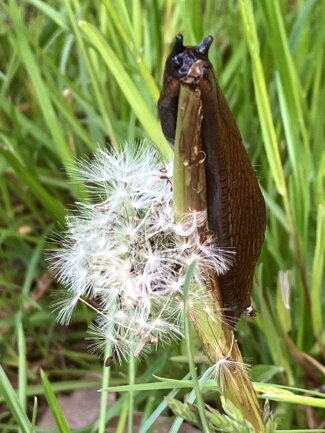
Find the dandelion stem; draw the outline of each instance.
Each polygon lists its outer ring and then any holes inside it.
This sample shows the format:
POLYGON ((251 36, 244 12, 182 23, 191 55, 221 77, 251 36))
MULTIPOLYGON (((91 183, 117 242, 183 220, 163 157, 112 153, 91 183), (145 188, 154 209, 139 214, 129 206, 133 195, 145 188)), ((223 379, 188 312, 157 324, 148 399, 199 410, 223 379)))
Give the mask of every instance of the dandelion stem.
MULTIPOLYGON (((100 403, 100 413, 99 422, 98 433, 105 433, 106 429, 106 419, 107 405, 109 393, 105 392, 101 392, 100 403)), ((102 379, 101 389, 105 389, 109 386, 110 378, 110 367, 106 367, 104 364, 103 368, 102 379)), ((111 345, 107 342, 105 349, 105 361, 111 354, 111 345)))
MULTIPOLYGON (((130 390, 128 394, 129 399, 129 403, 128 424, 128 433, 132 433, 134 432, 133 427, 134 407, 134 394, 133 390, 130 390)), ((134 385, 135 381, 135 369, 136 371, 135 364, 135 358, 134 356, 130 356, 129 363, 129 373, 128 382, 130 386, 134 385)))

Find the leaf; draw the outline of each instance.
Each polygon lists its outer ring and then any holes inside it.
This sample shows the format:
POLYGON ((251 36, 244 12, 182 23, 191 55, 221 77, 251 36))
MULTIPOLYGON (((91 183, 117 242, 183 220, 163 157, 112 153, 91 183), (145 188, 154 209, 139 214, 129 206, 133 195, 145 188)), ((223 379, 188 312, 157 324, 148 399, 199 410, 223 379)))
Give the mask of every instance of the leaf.
POLYGON ((197 425, 200 425, 199 420, 200 420, 197 407, 196 406, 182 403, 178 400, 170 397, 165 399, 169 407, 173 412, 175 415, 180 417, 191 423, 193 423, 197 425))
POLYGON ((59 404, 52 387, 44 371, 41 369, 41 377, 47 401, 54 417, 58 428, 60 433, 70 433, 70 430, 62 410, 59 404))
POLYGON ((146 132, 153 143, 161 152, 166 158, 170 157, 172 153, 170 148, 163 136, 160 129, 157 119, 149 109, 145 101, 123 66, 121 62, 112 49, 108 44, 101 33, 93 25, 81 20, 79 23, 81 29, 89 39, 91 43, 99 52, 107 66, 115 78, 120 88, 139 120, 142 124, 146 132))
POLYGON ((2 395, 11 412, 14 417, 20 428, 22 433, 30 433, 32 430, 32 425, 27 417, 27 416, 20 404, 16 393, 13 388, 6 374, 1 365, 0 366, 0 395, 2 395))
POLYGON ((254 365, 250 371, 250 375, 253 381, 258 382, 266 382, 273 378, 276 374, 281 373, 285 370, 282 367, 273 365, 267 365, 262 364, 258 365, 254 365))

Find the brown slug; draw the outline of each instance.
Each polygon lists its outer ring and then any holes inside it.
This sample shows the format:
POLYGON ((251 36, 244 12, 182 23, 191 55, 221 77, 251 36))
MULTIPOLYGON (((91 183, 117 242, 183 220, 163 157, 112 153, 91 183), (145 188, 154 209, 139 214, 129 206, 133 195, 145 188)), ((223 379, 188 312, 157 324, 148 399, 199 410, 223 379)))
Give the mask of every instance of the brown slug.
POLYGON ((227 273, 218 276, 226 322, 232 326, 236 324, 242 312, 251 306, 251 294, 256 263, 263 243, 266 224, 266 213, 264 200, 254 171, 233 116, 215 77, 213 67, 208 58, 208 51, 214 38, 208 36, 197 46, 183 46, 183 35, 177 35, 174 47, 166 62, 163 87, 158 103, 159 116, 164 134, 170 143, 174 144, 176 127, 178 102, 180 86, 185 85, 194 90, 198 88, 201 92, 202 108, 202 117, 201 134, 202 148, 206 155, 205 168, 207 191, 208 229, 213 232, 218 247, 235 251, 234 261, 227 273), (195 65, 199 65, 202 73, 192 75, 195 65))

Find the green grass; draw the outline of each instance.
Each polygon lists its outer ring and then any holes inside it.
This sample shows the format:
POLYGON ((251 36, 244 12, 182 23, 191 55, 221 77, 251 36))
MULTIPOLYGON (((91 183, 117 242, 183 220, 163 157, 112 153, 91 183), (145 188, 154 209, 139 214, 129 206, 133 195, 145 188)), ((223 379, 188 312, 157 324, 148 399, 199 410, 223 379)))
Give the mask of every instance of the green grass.
MULTIPOLYGON (((146 414, 140 432, 145 433, 161 413, 166 413, 165 395, 181 396, 194 386, 187 375, 186 344, 162 349, 140 363, 102 369, 102 360, 87 352, 86 329, 92 318, 86 308, 79 308, 69 329, 58 326, 51 311, 51 292, 56 290, 55 282, 47 282, 43 250, 55 222, 64 218, 66 208, 71 208, 74 201, 85 199, 85 192, 74 171, 74 158, 91 154, 98 145, 147 138, 168 158, 171 152, 161 132, 156 114, 156 104, 161 85, 164 62, 176 33, 183 32, 186 44, 197 43, 208 33, 216 40, 210 51, 219 81, 236 118, 262 186, 268 209, 268 225, 265 244, 256 275, 254 300, 258 315, 255 319, 241 321, 237 334, 245 360, 253 365, 252 374, 261 399, 269 398, 278 420, 279 431, 301 431, 309 427, 305 405, 310 405, 313 416, 320 426, 324 399, 319 395, 309 395, 308 391, 317 391, 324 380, 324 352, 325 160, 324 102, 325 96, 325 3, 317 0, 221 1, 137 1, 22 0, 9 0, 0 6, 0 290, 0 380, 1 428, 4 432, 17 431, 25 432, 38 431, 32 420, 39 406, 48 404, 57 416, 59 431, 68 431, 53 394, 61 390, 74 390, 77 382, 90 386, 85 373, 92 372, 102 376, 102 386, 117 391, 125 387, 111 408, 106 410, 104 392, 100 418, 84 432, 104 432, 106 423, 116 416, 120 417, 118 431, 133 430, 130 408, 146 414), (35 289, 41 280, 48 287, 40 292, 35 289), (286 386, 300 388, 289 394, 283 391, 286 386), (38 405, 33 402, 34 394, 39 398, 38 405)), ((181 423, 177 417, 171 431, 177 432, 181 423)), ((213 388, 202 394, 206 398, 217 391, 213 388)), ((204 371, 205 363, 198 362, 199 373, 204 371)), ((194 360, 200 355, 199 348, 194 347, 194 360)))

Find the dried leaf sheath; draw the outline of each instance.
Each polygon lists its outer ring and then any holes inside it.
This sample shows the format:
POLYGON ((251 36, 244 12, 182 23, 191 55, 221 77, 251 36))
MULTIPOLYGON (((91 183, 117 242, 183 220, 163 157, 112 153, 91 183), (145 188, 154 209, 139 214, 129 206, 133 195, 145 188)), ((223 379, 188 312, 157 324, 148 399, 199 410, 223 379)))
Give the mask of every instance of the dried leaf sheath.
POLYGON ((232 248, 236 253, 235 262, 227 273, 219 279, 222 294, 223 304, 229 324, 235 324, 243 310, 250 306, 250 300, 255 267, 264 238, 266 216, 264 201, 255 174, 229 107, 215 79, 212 65, 207 56, 208 49, 212 41, 212 37, 207 37, 198 47, 183 47, 182 37, 178 35, 173 51, 167 60, 164 78, 164 85, 158 105, 162 127, 167 139, 173 144, 175 138, 177 107, 181 85, 200 90, 202 102, 202 126, 201 131, 202 149, 206 155, 205 169, 207 189, 207 204, 209 229, 214 233, 217 245, 222 248, 232 248))

